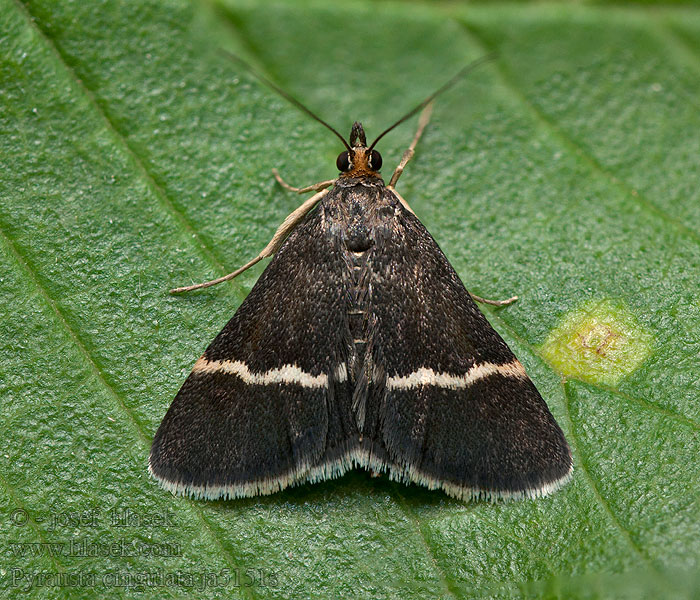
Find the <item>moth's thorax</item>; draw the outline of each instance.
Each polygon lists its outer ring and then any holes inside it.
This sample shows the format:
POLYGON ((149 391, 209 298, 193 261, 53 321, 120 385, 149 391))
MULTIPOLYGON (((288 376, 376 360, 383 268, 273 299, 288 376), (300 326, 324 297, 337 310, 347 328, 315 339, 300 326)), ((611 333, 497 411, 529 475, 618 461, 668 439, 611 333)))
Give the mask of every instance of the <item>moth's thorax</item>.
POLYGON ((362 178, 340 180, 333 191, 326 196, 321 204, 322 217, 328 227, 345 250, 351 252, 363 252, 372 248, 379 235, 386 234, 396 216, 396 211, 399 210, 396 198, 385 186, 381 178, 370 180, 362 178))

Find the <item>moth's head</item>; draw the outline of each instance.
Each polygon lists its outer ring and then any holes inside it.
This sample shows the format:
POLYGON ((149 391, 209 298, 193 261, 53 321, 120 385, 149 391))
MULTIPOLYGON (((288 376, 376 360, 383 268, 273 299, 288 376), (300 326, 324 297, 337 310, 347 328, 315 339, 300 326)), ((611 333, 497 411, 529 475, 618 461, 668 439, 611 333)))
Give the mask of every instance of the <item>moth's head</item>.
POLYGON ((370 176, 379 177, 378 173, 382 165, 382 158, 380 153, 372 148, 367 147, 365 132, 360 122, 355 122, 352 127, 349 140, 349 145, 351 149, 343 152, 338 156, 336 163, 337 167, 341 173, 340 177, 351 177, 370 176))

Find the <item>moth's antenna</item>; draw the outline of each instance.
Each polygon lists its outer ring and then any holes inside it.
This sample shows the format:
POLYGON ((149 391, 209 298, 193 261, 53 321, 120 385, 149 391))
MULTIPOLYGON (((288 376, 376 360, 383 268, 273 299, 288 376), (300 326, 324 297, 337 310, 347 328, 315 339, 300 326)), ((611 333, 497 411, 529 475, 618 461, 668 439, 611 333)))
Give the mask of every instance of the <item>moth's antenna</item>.
POLYGON ((437 90, 429 96, 418 105, 381 133, 368 148, 367 152, 371 151, 380 139, 399 125, 411 117, 422 109, 438 96, 450 88, 455 84, 463 77, 467 74, 483 64, 497 57, 496 53, 490 53, 470 63, 463 68, 453 77, 437 90))
POLYGON ((319 117, 290 94, 274 83, 257 71, 249 64, 237 56, 225 50, 221 49, 219 50, 230 59, 242 66, 255 77, 270 88, 276 92, 282 97, 331 131, 341 140, 348 151, 352 153, 352 149, 340 133, 325 121, 319 117))

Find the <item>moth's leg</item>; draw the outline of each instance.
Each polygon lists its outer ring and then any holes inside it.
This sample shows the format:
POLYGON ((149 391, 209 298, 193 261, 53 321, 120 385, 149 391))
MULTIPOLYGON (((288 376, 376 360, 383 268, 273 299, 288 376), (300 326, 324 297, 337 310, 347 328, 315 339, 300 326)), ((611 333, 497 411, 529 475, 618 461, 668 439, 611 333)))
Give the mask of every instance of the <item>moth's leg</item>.
POLYGON ((306 193, 312 191, 319 191, 327 188, 334 184, 336 180, 329 180, 321 182, 302 188, 293 187, 284 181, 277 170, 273 167, 272 171, 275 178, 281 186, 288 190, 298 193, 306 193))
POLYGON ((288 216, 278 228, 271 240, 258 256, 237 270, 225 276, 199 284, 171 289, 170 293, 180 293, 209 287, 234 278, 264 258, 271 256, 277 251, 283 242, 293 229, 318 202, 330 191, 325 188, 307 200, 288 216))
POLYGON ((518 296, 514 296, 510 298, 503 300, 493 300, 482 298, 470 292, 470 296, 477 302, 496 306, 505 306, 513 303, 518 300, 518 296))
POLYGON ((406 165, 413 157, 415 153, 415 148, 422 134, 430 119, 434 103, 430 102, 425 107, 421 113, 419 120, 418 128, 414 137, 409 147, 404 153, 400 162, 393 174, 387 187, 394 188, 406 165))

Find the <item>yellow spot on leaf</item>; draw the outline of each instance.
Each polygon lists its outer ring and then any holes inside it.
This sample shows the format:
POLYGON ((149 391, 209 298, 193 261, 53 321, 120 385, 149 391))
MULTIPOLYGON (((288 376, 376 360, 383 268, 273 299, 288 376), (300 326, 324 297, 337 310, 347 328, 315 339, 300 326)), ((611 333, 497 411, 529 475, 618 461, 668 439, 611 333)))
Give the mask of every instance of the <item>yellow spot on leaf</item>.
POLYGON ((652 335, 640 326, 634 316, 623 306, 608 300, 588 302, 580 308, 565 316, 560 324, 552 330, 541 348, 543 357, 563 376, 593 383, 615 385, 623 378, 638 368, 650 356, 652 335))

